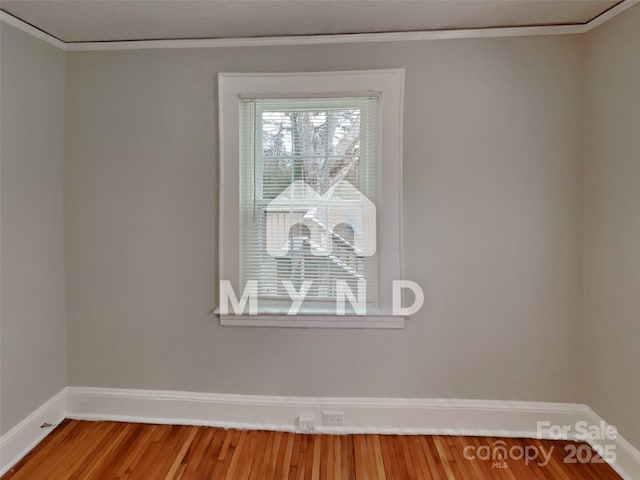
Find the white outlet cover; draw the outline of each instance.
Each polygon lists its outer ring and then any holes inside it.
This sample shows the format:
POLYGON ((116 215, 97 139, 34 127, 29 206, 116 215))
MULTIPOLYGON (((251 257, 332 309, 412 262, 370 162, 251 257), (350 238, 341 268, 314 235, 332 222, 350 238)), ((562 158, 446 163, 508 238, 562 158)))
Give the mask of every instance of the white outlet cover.
POLYGON ((323 411, 322 416, 322 426, 343 426, 343 421, 344 413, 339 411, 323 411))
POLYGON ((313 431, 315 428, 315 419, 313 414, 304 414, 299 416, 298 415, 297 424, 300 430, 307 431, 313 431))

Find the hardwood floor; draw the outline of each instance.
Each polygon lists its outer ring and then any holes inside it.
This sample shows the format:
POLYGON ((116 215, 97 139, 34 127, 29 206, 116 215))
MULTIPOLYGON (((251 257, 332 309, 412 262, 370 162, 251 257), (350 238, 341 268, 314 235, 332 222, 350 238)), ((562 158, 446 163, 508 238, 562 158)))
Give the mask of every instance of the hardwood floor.
POLYGON ((568 451, 581 445, 570 442, 475 437, 371 435, 309 435, 278 432, 227 430, 221 428, 66 420, 35 449, 4 476, 1 480, 116 479, 182 479, 328 480, 365 479, 508 479, 512 480, 541 479, 593 479, 604 480, 621 478, 605 463, 578 463, 563 463, 568 451), (517 458, 520 452, 538 453, 539 458, 526 463, 524 459, 504 458, 479 460, 492 452, 499 452, 503 441, 517 458), (551 459, 546 466, 538 466, 544 456, 551 459))

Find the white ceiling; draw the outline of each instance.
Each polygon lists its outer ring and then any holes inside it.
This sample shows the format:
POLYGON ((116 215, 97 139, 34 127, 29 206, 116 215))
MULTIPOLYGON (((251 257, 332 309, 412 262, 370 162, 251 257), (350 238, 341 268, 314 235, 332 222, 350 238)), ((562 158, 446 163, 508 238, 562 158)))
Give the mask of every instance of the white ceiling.
POLYGON ((575 24, 585 23, 617 4, 617 0, 417 0, 408 1, 388 0, 262 0, 258 1, 238 0, 229 1, 155 0, 2 0, 0 4, 2 10, 66 42, 109 41, 123 40, 216 38, 410 31, 537 25, 575 24))

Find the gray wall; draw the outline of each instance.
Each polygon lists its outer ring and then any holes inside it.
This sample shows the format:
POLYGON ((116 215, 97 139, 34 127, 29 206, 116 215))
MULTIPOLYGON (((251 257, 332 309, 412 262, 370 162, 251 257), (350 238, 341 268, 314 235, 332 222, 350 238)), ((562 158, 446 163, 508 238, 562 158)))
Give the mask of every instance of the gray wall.
POLYGON ((240 393, 336 396, 449 397, 581 402, 582 217, 581 100, 581 39, 573 36, 542 37, 351 45, 68 53, 67 79, 65 183, 65 220, 67 299, 70 385, 240 393), (427 297, 423 310, 400 331, 268 329, 220 327, 210 311, 217 305, 217 154, 216 73, 222 71, 294 71, 341 70, 406 67, 406 89, 404 202, 406 275, 423 286, 427 297))
POLYGON ((66 385, 66 353, 63 218, 63 187, 65 64, 64 52, 1 22, 1 106, 0 172, 1 178, 1 236, 0 409, 0 434, 7 431, 66 385))
POLYGON ((608 421, 618 426, 622 434, 636 446, 640 446, 640 383, 637 378, 640 364, 640 71, 640 5, 635 7, 595 30, 587 38, 588 118, 586 167, 585 348, 586 402, 608 421))

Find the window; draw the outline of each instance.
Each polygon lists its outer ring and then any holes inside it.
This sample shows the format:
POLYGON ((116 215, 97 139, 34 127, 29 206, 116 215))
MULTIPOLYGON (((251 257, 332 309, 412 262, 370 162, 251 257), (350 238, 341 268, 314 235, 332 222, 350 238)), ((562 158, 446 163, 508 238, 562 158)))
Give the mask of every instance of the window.
POLYGON ((221 163, 220 224, 220 279, 227 282, 237 300, 244 293, 255 297, 258 315, 249 315, 246 301, 240 310, 220 315, 222 324, 234 325, 400 327, 404 320, 390 315, 391 280, 401 279, 400 220, 401 139, 403 70, 301 74, 219 74, 221 163))

